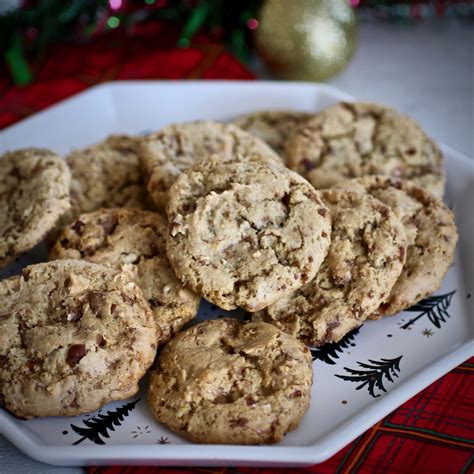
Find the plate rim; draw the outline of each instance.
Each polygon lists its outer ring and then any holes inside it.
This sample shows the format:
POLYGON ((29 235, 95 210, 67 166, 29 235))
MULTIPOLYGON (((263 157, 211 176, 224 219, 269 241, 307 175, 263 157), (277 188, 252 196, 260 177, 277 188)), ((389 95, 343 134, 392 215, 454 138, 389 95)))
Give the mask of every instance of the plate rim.
MULTIPOLYGON (((47 445, 35 442, 35 435, 19 428, 15 423, 15 418, 0 408, 0 433, 22 451, 33 459, 50 464, 64 466, 101 464, 170 465, 192 465, 209 466, 230 463, 234 465, 287 466, 307 466, 325 461, 381 419, 446 373, 473 355, 473 336, 471 331, 471 337, 398 384, 396 388, 363 409, 356 416, 334 426, 327 434, 311 445, 305 446, 277 446, 207 445, 186 445, 185 450, 182 445, 165 445, 160 447, 159 452, 154 445, 117 444, 101 446, 87 445, 87 452, 75 446, 47 445), (124 452, 124 447, 134 447, 130 452, 124 452), (377 407, 374 411, 374 403, 377 407), (337 436, 338 442, 334 442, 337 436)), ((357 99, 331 85, 305 82, 216 80, 206 81, 175 81, 138 80, 108 82, 92 86, 0 131, 0 146, 3 134, 25 125, 32 120, 41 119, 42 114, 59 109, 83 98, 83 96, 102 92, 109 94, 121 87, 139 87, 143 85, 165 88, 170 86, 177 87, 201 87, 208 88, 214 85, 237 86, 242 87, 303 88, 314 89, 351 100, 357 99)), ((474 163, 472 159, 446 145, 438 142, 442 150, 474 171, 474 163)))
POLYGON ((99 446, 88 444, 86 460, 81 448, 73 446, 51 446, 35 443, 33 439, 34 435, 28 435, 15 426, 14 416, 9 415, 2 409, 0 413, 0 433, 27 455, 38 461, 60 466, 95 465, 103 463, 121 465, 136 463, 131 465, 176 465, 177 460, 182 465, 188 465, 213 466, 222 465, 223 462, 230 462, 236 465, 251 465, 255 463, 267 466, 307 466, 321 463, 328 459, 378 421, 394 410, 391 399, 397 399, 397 407, 428 386, 440 377, 472 356, 472 338, 406 379, 397 386, 396 390, 387 393, 380 399, 373 402, 378 404, 378 409, 374 411, 373 405, 364 409, 355 417, 338 425, 314 445, 302 447, 283 446, 209 445, 192 444, 183 449, 183 445, 163 445, 158 452, 155 445, 138 445, 120 444, 99 446), (133 447, 133 451, 124 455, 123 447, 133 447), (344 442, 336 445, 331 440, 336 437, 344 442), (374 413, 370 416, 365 413, 369 410, 374 413), (344 429, 344 434, 340 434, 340 429, 344 429))

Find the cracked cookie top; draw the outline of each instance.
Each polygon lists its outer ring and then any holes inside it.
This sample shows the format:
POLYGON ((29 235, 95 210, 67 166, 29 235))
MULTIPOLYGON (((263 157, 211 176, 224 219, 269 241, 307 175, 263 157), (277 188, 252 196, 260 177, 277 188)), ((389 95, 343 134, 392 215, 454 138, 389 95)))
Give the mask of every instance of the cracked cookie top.
POLYGON ((428 137, 414 120, 390 108, 381 105, 369 103, 348 103, 342 102, 321 112, 294 132, 287 142, 286 149, 288 165, 307 179, 317 188, 327 188, 344 179, 376 174, 412 180, 417 185, 440 197, 444 194, 445 176, 443 171, 442 154, 436 144, 428 137))
POLYGON ((166 205, 167 198, 166 193, 179 175, 191 166, 213 154, 218 154, 222 160, 231 159, 238 155, 245 155, 253 153, 260 154, 263 159, 281 163, 279 156, 265 143, 257 137, 231 124, 227 124, 211 121, 196 121, 170 125, 144 138, 140 148, 141 158, 148 177, 148 190, 158 208, 163 209, 166 205))
POLYGON ((181 333, 167 345, 160 355, 157 369, 151 374, 148 398, 150 409, 157 419, 187 439, 200 443, 241 444, 275 443, 281 440, 286 432, 296 428, 309 405, 312 380, 312 364, 309 350, 295 339, 271 325, 263 323, 242 324, 232 319, 219 319, 201 323, 181 333))
POLYGON ((69 170, 64 160, 48 149, 29 148, 6 153, 0 157, 0 268, 6 265, 17 256, 29 250, 42 240, 49 231, 53 228, 60 217, 70 209, 69 188, 71 179, 69 170))
POLYGON ((285 154, 284 146, 286 141, 293 131, 315 115, 305 112, 286 110, 264 110, 242 115, 237 117, 233 121, 234 124, 242 129, 247 131, 260 138, 273 148, 283 158, 285 154))
POLYGON ((64 229, 56 242, 49 255, 50 260, 59 259, 82 259, 109 266, 128 273, 141 289, 154 313, 157 324, 161 330, 159 344, 166 342, 185 324, 196 316, 200 300, 199 296, 181 285, 170 266, 166 253, 165 242, 167 230, 167 222, 164 216, 157 213, 131 208, 119 208, 115 209, 103 209, 90 213, 81 215, 77 220, 64 229))
POLYGON ((263 161, 257 156, 247 156, 224 161, 218 155, 200 163, 181 175, 170 190, 167 210, 169 223, 167 253, 174 270, 182 282, 221 308, 229 310, 239 306, 253 312, 265 307, 311 280, 316 273, 328 250, 330 239, 330 215, 319 194, 309 183, 291 170, 263 161))
POLYGON ((66 159, 72 173, 71 194, 72 212, 69 222, 76 218, 82 213, 94 211, 101 208, 125 207, 144 208, 150 208, 151 203, 144 185, 144 179, 138 156, 138 145, 142 137, 137 137, 122 135, 111 135, 105 140, 95 145, 76 150, 69 154, 66 159))
POLYGON ((374 316, 392 315, 415 304, 438 289, 452 261, 458 237, 453 214, 441 200, 406 180, 395 179, 382 176, 373 176, 341 182, 337 187, 368 193, 383 202, 391 208, 404 226, 408 241, 407 256, 403 271, 392 289, 389 297, 374 316))
POLYGON ((361 325, 366 318, 377 309, 388 296, 402 270, 405 259, 407 244, 403 226, 388 206, 369 195, 349 191, 329 190, 321 192, 323 199, 330 210, 332 218, 331 243, 328 254, 315 278, 303 287, 255 315, 253 320, 262 320, 273 324, 309 344, 317 346, 338 341, 351 330, 361 325))
POLYGON ((0 404, 16 416, 27 418, 46 416, 73 416, 94 411, 110 401, 129 398, 138 391, 138 382, 153 361, 156 353, 156 326, 147 302, 138 287, 123 274, 109 268, 88 262, 73 260, 62 260, 25 267, 21 275, 0 281, 0 300, 2 304, 0 311, 0 404))

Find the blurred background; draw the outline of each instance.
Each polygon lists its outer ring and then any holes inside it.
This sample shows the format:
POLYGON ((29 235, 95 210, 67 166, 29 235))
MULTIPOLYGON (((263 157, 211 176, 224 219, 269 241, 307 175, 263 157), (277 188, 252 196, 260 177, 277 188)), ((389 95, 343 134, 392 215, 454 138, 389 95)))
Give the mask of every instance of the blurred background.
POLYGON ((359 98, 384 102, 413 115, 424 124, 428 132, 472 156, 474 0, 181 0, 0 0, 0 129, 57 101, 97 83, 113 80, 146 79, 278 79, 328 82, 359 98), (450 126, 445 125, 449 116, 450 126))

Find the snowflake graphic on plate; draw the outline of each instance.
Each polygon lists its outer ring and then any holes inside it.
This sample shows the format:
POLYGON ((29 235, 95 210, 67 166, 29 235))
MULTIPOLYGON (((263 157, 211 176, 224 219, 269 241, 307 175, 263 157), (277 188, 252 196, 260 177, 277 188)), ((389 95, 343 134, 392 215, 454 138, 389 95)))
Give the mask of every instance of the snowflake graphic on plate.
POLYGON ((131 432, 133 435, 133 439, 134 439, 142 435, 151 433, 151 430, 149 429, 149 425, 143 427, 137 426, 137 428, 136 429, 131 431, 131 432))

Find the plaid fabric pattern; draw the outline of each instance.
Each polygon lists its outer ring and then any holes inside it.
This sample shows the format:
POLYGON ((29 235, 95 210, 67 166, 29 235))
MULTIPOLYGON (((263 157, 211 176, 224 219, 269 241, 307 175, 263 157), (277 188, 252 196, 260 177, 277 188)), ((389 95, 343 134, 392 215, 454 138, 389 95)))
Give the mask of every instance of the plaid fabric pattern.
POLYGON ((197 37, 191 49, 176 49, 176 29, 156 23, 135 31, 131 37, 125 37, 118 33, 97 38, 94 42, 83 45, 59 45, 52 48, 45 60, 36 65, 35 70, 36 83, 23 87, 14 86, 8 78, 8 72, 0 67, 0 129, 26 117, 93 85, 113 80, 158 79, 168 80, 187 79, 254 79, 253 75, 227 52, 221 44, 209 42, 207 38, 202 36, 197 37))
MULTIPOLYGON (((157 473, 262 474, 276 472, 306 472, 318 474, 411 474, 474 473, 474 389, 473 385, 474 361, 473 357, 443 377, 404 404, 324 463, 303 469, 210 468, 108 467, 91 467, 88 474, 153 474, 157 473)), ((14 87, 7 79, 6 71, 0 71, 0 128, 5 127, 54 103, 98 83, 121 79, 253 79, 252 75, 219 45, 208 42, 206 38, 198 38, 191 49, 175 49, 176 32, 157 23, 135 33, 131 39, 117 36, 99 38, 91 44, 75 46, 59 45, 49 52, 47 60, 36 66, 36 83, 25 87, 14 87)))

